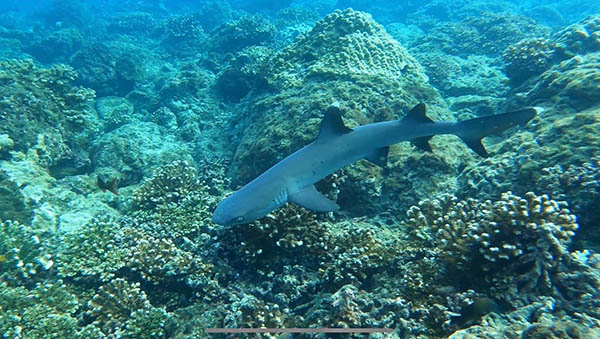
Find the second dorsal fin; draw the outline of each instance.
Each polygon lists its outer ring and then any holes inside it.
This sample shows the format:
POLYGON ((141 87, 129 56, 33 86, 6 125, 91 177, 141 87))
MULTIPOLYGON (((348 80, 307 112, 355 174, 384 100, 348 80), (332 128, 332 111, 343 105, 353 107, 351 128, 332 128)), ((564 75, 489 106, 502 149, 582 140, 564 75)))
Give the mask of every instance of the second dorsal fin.
POLYGON ((433 123, 434 121, 427 117, 426 114, 426 107, 424 103, 419 103, 411 109, 403 119, 404 120, 411 120, 416 122, 427 123, 433 123))

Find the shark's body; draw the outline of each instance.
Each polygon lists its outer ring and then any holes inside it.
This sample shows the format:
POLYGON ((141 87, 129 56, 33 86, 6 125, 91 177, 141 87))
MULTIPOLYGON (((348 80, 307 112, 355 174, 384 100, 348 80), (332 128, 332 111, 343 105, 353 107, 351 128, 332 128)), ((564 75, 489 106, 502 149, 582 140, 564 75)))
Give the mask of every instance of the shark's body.
POLYGON ((370 124, 350 129, 343 124, 339 107, 334 104, 325 113, 317 139, 279 162, 252 181, 222 201, 215 210, 212 218, 215 223, 226 225, 252 222, 288 202, 292 202, 316 212, 328 212, 340 209, 336 203, 326 198, 316 190, 314 183, 343 167, 361 159, 366 159, 380 166, 386 165, 389 146, 404 141, 411 141, 420 148, 431 152, 428 142, 433 135, 452 134, 459 136, 470 148, 483 157, 487 157, 487 153, 481 142, 481 138, 494 133, 500 132, 517 125, 524 125, 542 109, 530 108, 519 111, 472 119, 460 122, 434 122, 425 116, 425 104, 419 104, 412 109, 404 119, 370 124))

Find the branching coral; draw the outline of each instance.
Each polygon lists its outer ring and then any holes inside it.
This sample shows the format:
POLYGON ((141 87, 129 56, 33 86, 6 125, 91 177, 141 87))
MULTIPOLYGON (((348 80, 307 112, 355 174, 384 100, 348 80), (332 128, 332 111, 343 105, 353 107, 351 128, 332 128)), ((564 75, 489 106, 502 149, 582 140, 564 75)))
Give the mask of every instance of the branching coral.
POLYGON ((172 17, 166 20, 164 24, 165 27, 164 30, 169 40, 181 41, 192 40, 197 39, 201 37, 204 31, 201 25, 201 21, 198 15, 192 14, 182 15, 172 17))
POLYGON ((117 337, 123 336, 130 337, 141 334, 150 337, 163 337, 165 334, 165 328, 170 316, 164 309, 155 307, 151 305, 146 295, 140 288, 139 284, 135 283, 130 283, 122 278, 118 278, 100 287, 97 293, 87 305, 88 309, 85 314, 93 319, 93 324, 102 329, 103 334, 110 336, 113 335, 117 337))
POLYGON ((325 258, 320 259, 320 265, 319 272, 328 285, 328 289, 336 288, 346 284, 352 284, 359 285, 368 281, 376 273, 382 270, 394 261, 399 248, 398 240, 392 232, 387 232, 383 229, 374 230, 372 224, 361 222, 345 222, 340 225, 338 230, 332 232, 328 246, 328 252, 325 258))
POLYGON ((183 236, 191 236, 196 234, 208 223, 216 198, 209 194, 209 187, 204 184, 202 178, 195 167, 185 161, 176 161, 157 169, 152 177, 144 182, 134 193, 131 205, 133 211, 132 215, 136 222, 164 237, 179 238, 183 236))
POLYGON ((51 232, 47 231, 42 232, 34 230, 30 227, 14 221, 0 222, 0 272, 0 281, 10 281, 16 279, 23 279, 26 281, 41 272, 48 270, 53 267, 54 263, 53 251, 49 247, 48 241, 52 236, 51 232))
POLYGON ((123 229, 123 237, 129 244, 130 252, 126 262, 126 265, 139 274, 145 281, 155 284, 164 283, 168 281, 179 280, 187 281, 188 286, 196 287, 202 280, 202 276, 210 273, 213 265, 203 262, 200 257, 188 251, 178 248, 172 240, 163 238, 156 238, 145 233, 138 229, 128 228, 123 229))
MULTIPOLYGON (((236 253, 235 260, 242 260, 247 263, 251 263, 259 269, 269 272, 289 261, 298 262, 310 261, 309 255, 321 255, 327 252, 330 235, 326 224, 318 220, 314 213, 293 204, 289 204, 248 225, 244 225, 242 229, 235 228, 223 230, 221 236, 223 245, 222 249, 230 253, 236 253)), ((306 262, 311 266, 314 262, 306 262)))
POLYGON ((542 169, 543 173, 536 185, 546 192, 550 192, 552 197, 569 202, 574 212, 578 215, 582 213, 589 216, 588 209, 593 207, 595 203, 597 204, 600 197, 600 159, 593 159, 580 165, 571 165, 565 168, 564 166, 558 165, 542 169))
POLYGON ((469 274, 483 275, 492 293, 496 293, 497 297, 515 305, 521 305, 541 296, 548 295, 558 299, 566 309, 579 310, 591 305, 590 314, 596 314, 598 305, 580 297, 592 293, 596 293, 600 285, 600 280, 592 274, 593 268, 579 261, 575 260, 568 250, 568 246, 578 227, 575 216, 566 208, 566 204, 552 200, 546 195, 537 196, 533 193, 527 193, 523 199, 509 192, 503 194, 501 200, 476 203, 472 201, 456 203, 456 199, 446 198, 432 202, 426 202, 410 210, 409 224, 418 227, 424 227, 434 234, 440 235, 436 238, 430 238, 433 246, 441 246, 446 256, 459 257, 465 264, 463 270, 469 274))
POLYGON ((18 338, 42 338, 47 337, 84 338, 88 335, 96 336, 98 332, 89 327, 80 327, 75 313, 79 308, 79 302, 76 297, 67 290, 67 286, 60 280, 55 282, 39 283, 30 290, 22 286, 16 287, 11 286, 4 282, 0 282, 0 327, 0 331, 5 337, 18 338))
POLYGON ((81 230, 77 232, 66 234, 62 240, 62 245, 57 255, 57 268, 60 277, 67 277, 96 276, 102 281, 109 281, 115 277, 115 273, 126 265, 126 261, 130 254, 130 249, 122 246, 119 238, 120 224, 115 220, 101 220, 97 219, 92 221, 81 230))

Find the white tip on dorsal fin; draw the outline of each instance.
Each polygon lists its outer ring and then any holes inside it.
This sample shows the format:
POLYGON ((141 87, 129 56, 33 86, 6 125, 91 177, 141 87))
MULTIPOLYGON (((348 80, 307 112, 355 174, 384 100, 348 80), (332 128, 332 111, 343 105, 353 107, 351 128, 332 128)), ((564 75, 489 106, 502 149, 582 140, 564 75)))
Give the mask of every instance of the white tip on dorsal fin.
POLYGON ((332 137, 338 136, 347 133, 354 131, 343 124, 342 113, 339 102, 336 101, 327 109, 321 122, 319 134, 316 140, 326 140, 332 137))

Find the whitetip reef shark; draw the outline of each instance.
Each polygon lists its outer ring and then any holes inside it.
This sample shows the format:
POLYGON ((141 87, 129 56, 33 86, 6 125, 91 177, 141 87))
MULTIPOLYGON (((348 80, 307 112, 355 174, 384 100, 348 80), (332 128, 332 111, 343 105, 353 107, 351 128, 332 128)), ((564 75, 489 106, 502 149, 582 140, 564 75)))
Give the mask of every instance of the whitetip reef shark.
POLYGON ((279 162, 246 185, 220 202, 212 216, 213 223, 228 225, 249 223, 264 216, 288 202, 292 202, 310 210, 318 212, 329 212, 338 210, 340 206, 317 191, 314 184, 323 178, 341 168, 362 159, 366 159, 381 167, 386 166, 390 145, 405 141, 410 141, 419 148, 426 151, 432 151, 428 141, 435 135, 452 134, 457 136, 478 155, 488 158, 488 153, 481 142, 482 138, 518 125, 524 125, 543 109, 538 107, 528 108, 516 111, 455 122, 446 121, 434 122, 426 116, 425 104, 421 103, 415 106, 403 119, 369 124, 351 129, 344 125, 341 110, 338 103, 334 103, 326 111, 320 126, 318 137, 312 142, 279 162))

